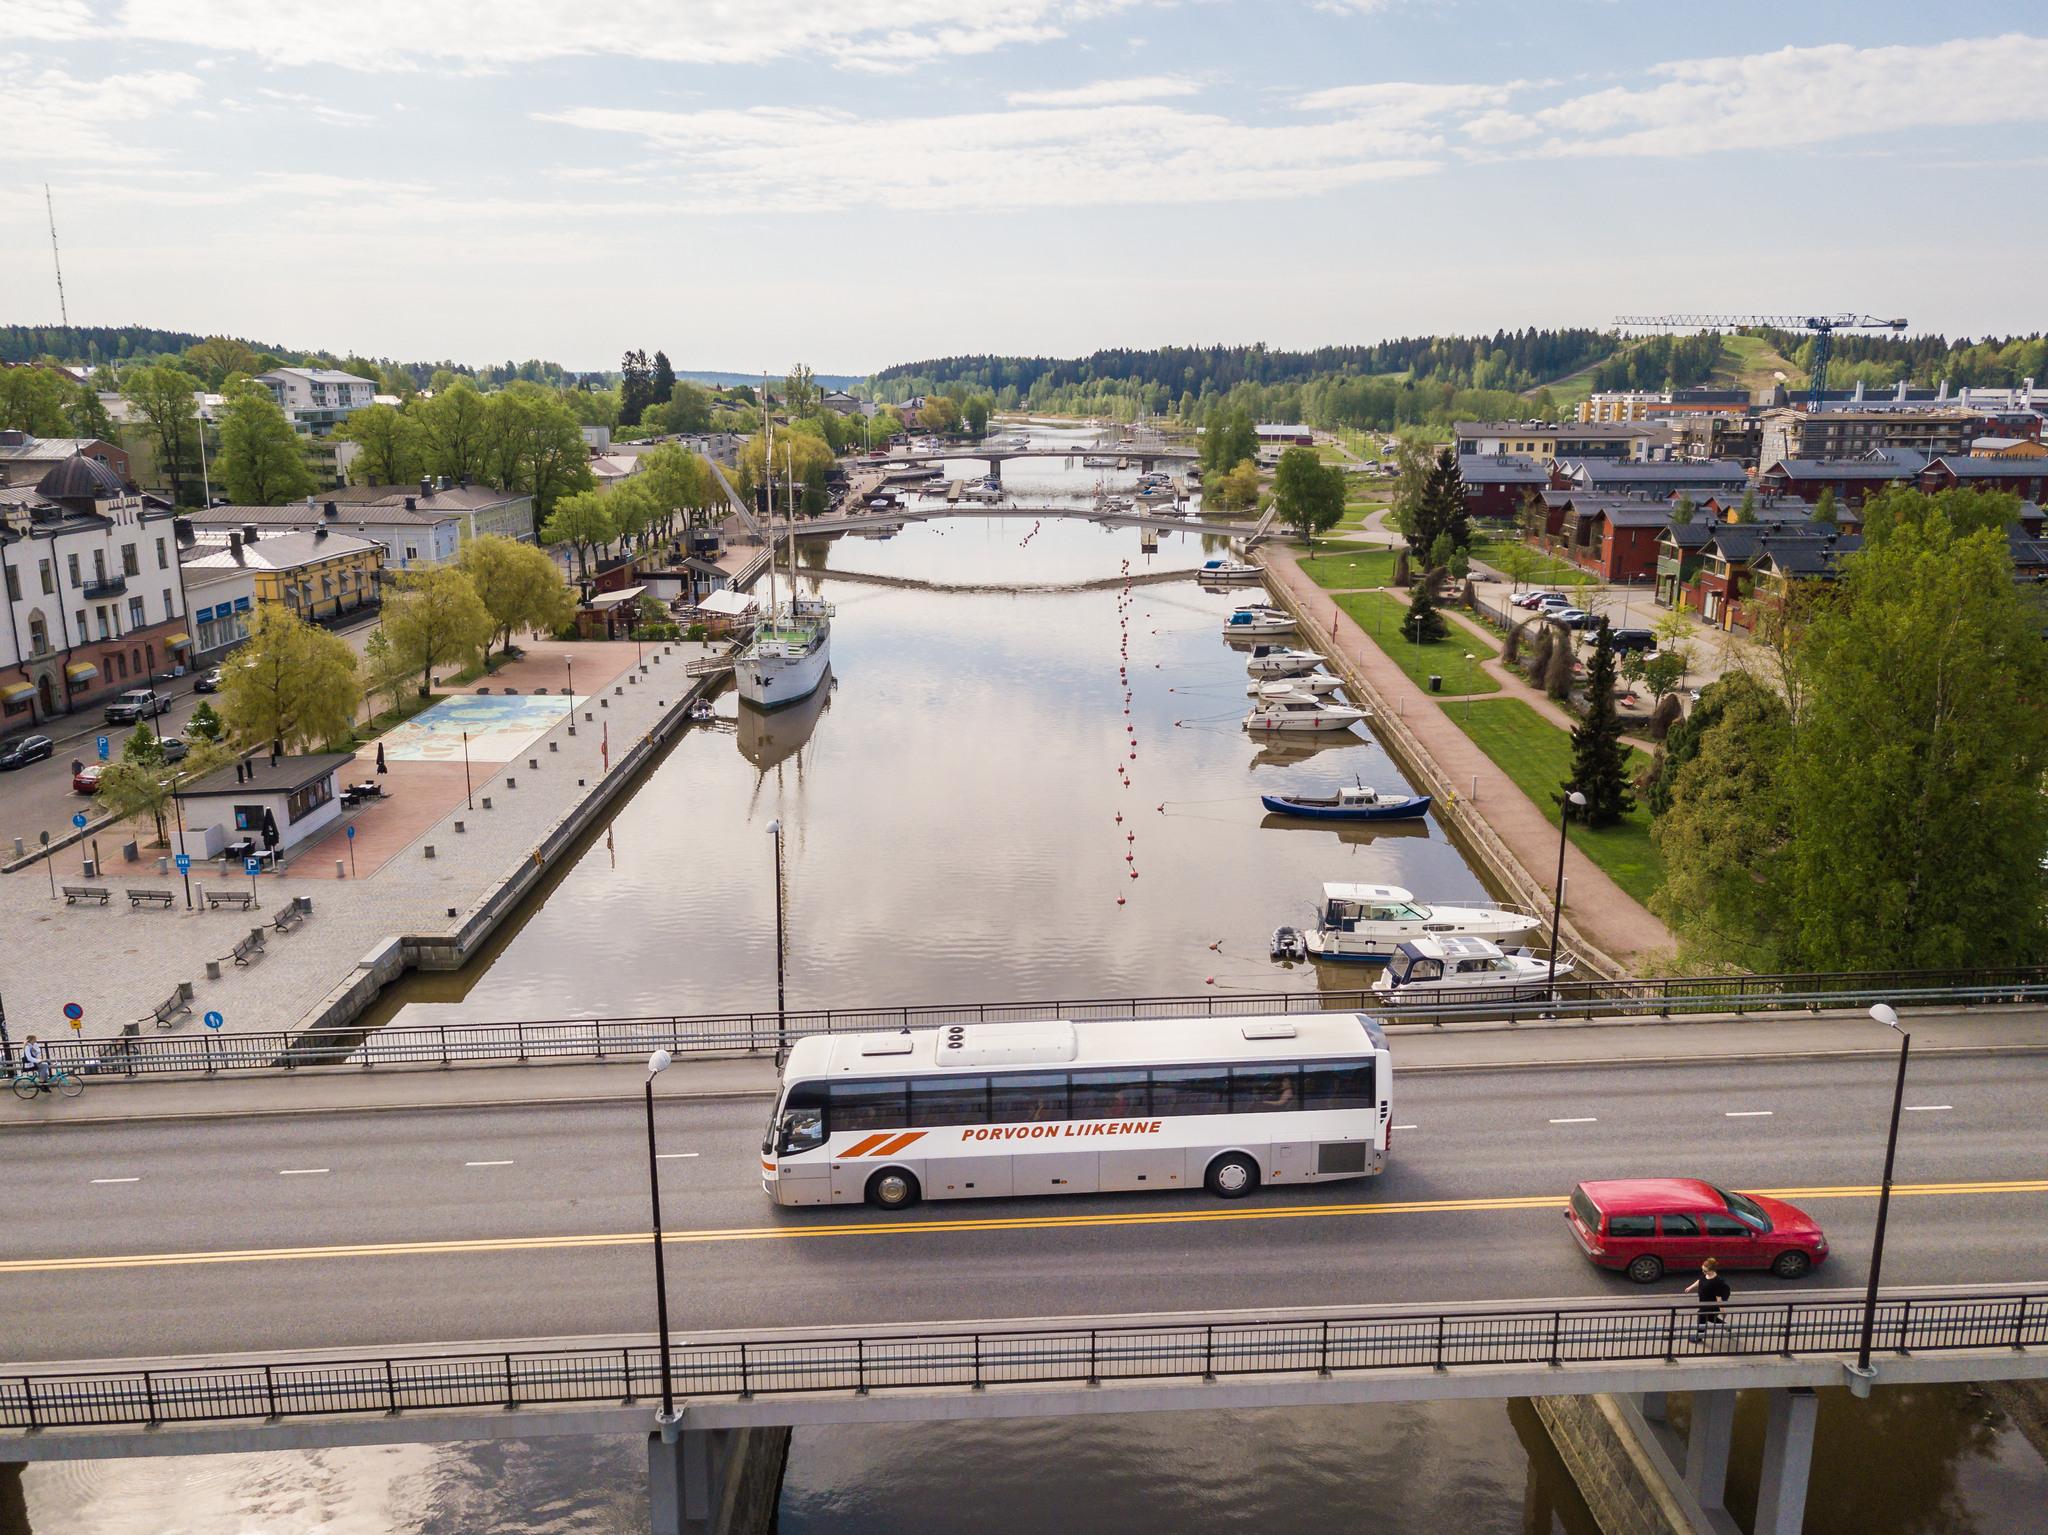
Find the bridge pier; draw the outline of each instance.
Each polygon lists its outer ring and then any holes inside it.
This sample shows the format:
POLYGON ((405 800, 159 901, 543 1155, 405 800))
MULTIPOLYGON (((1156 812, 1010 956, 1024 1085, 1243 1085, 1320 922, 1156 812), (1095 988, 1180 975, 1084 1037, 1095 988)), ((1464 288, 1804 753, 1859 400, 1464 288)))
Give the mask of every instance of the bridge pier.
POLYGON ((789 1426, 707 1429, 673 1425, 648 1435, 648 1479, 651 1535, 771 1535, 791 1433, 789 1426))
POLYGON ((1809 1484, 1817 1414, 1817 1396, 1810 1387, 1773 1389, 1769 1393, 1757 1507, 1752 1535, 1800 1535, 1809 1484))
POLYGON ((1713 1510, 1723 1507, 1737 1393, 1733 1390, 1691 1392, 1691 1420, 1687 1439, 1684 1479, 1702 1506, 1713 1510))

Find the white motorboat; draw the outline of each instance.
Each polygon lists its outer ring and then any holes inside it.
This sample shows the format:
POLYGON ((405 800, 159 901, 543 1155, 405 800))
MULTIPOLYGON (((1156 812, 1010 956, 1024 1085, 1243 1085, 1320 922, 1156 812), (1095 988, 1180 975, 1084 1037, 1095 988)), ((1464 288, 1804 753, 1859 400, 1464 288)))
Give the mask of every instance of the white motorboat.
POLYGON ((1550 959, 1521 948, 1506 950, 1485 938, 1453 936, 1423 936, 1398 943, 1373 987, 1381 1002, 1394 1005, 1429 1003, 1446 1006, 1479 1005, 1499 1001, 1549 1000, 1553 975, 1564 978, 1576 968, 1576 956, 1560 952, 1553 971, 1550 959))
POLYGON ((1305 936, 1311 955, 1331 960, 1385 964, 1402 942, 1425 937, 1457 936, 1493 939, 1516 938, 1538 927, 1543 919, 1538 914, 1516 907, 1472 907, 1433 905, 1417 901, 1410 891, 1397 887, 1365 884, 1326 883, 1314 926, 1305 936))
POLYGON ((1244 728, 1256 734, 1276 732, 1330 732, 1346 730, 1369 717, 1365 709, 1286 689, 1286 684, 1275 683, 1267 687, 1282 690, 1276 694, 1263 693, 1243 721, 1244 728))
POLYGON ((1245 604, 1233 611, 1224 621, 1224 633, 1230 637, 1259 637, 1292 632, 1296 626, 1294 617, 1284 610, 1263 604, 1245 604))
POLYGON ((1259 566, 1248 562, 1225 558, 1215 558, 1205 562, 1196 572, 1197 579, 1204 582, 1236 582, 1261 580, 1265 571, 1259 566))
POLYGON ((1246 691, 1250 697, 1284 697, 1290 694, 1324 697, 1339 691, 1344 685, 1343 679, 1324 673, 1309 673, 1279 680, 1254 680, 1248 683, 1246 691))
POLYGON ((1251 650, 1247 658, 1247 672, 1255 677, 1267 678, 1296 676, 1312 672, 1324 661, 1319 654, 1282 645, 1258 645, 1251 650))

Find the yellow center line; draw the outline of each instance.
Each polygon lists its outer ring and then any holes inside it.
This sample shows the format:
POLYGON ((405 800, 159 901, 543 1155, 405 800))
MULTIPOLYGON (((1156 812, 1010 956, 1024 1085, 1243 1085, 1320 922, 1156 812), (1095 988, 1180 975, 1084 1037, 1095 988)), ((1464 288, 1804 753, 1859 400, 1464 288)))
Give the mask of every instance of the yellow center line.
MULTIPOLYGON (((1504 1212, 1564 1208, 1563 1196, 1534 1196, 1192 1209, 1086 1214, 1053 1214, 689 1230, 665 1233, 664 1243, 675 1245, 907 1235, 936 1237, 970 1233, 1423 1214, 1504 1212)), ((454 1255, 598 1248, 648 1244, 651 1232, 462 1239, 26 1259, 0 1261, 0 1275, 397 1256, 454 1255)), ((2048 1193, 2048 1179, 1894 1185, 1893 1197, 2048 1193)), ((1751 1191, 1792 1201, 1876 1197, 1877 1185, 1847 1185, 1751 1191)))

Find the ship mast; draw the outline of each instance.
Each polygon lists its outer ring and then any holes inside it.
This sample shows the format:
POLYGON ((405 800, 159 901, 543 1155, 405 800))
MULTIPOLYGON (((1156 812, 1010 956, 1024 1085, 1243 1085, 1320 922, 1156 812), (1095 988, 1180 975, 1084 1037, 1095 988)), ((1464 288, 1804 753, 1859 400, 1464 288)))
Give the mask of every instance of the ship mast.
POLYGON ((770 563, 768 568, 770 601, 767 621, 772 629, 777 605, 776 582, 776 549, 773 530, 774 510, 772 451, 773 450, 772 413, 770 409, 766 375, 764 375, 762 389, 762 409, 764 428, 764 461, 763 468, 766 487, 770 563))

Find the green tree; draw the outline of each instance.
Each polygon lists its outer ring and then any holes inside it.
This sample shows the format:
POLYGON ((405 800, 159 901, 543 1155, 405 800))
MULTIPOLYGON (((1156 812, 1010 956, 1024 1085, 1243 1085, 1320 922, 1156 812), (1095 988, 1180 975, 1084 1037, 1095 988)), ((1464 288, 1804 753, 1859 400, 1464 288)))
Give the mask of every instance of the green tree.
POLYGON ((710 392, 700 385, 679 379, 674 385, 669 400, 660 410, 658 424, 668 433, 679 435, 695 435, 710 431, 712 410, 710 392))
POLYGON ((1814 506, 1810 519, 1816 523, 1832 526, 1837 522, 1836 498, 1832 485, 1823 488, 1814 506))
POLYGON ((1424 519, 1424 505, 1435 469, 1435 454, 1428 441, 1404 434, 1396 441, 1391 458, 1395 471, 1395 482, 1392 490, 1390 519, 1394 527, 1408 537, 1412 546, 1424 519))
POLYGON ((224 738, 225 728, 220 716, 210 701, 202 700, 194 710, 185 727, 185 734, 194 741, 220 742, 224 738))
POLYGON ((213 336, 186 348, 182 360, 212 391, 220 392, 229 378, 237 375, 252 376, 264 370, 264 365, 255 351, 245 343, 235 338, 213 336))
POLYGON ((1426 644, 1441 640, 1447 636, 1448 628, 1437 607, 1430 578, 1424 577, 1416 581, 1412 589, 1409 607, 1402 626, 1404 637, 1415 644, 1426 644))
POLYGON ((196 464, 200 425, 194 397, 198 381, 190 374, 172 366, 154 365, 130 369, 124 381, 123 396, 145 422, 155 450, 157 462, 174 504, 183 504, 188 466, 196 464))
POLYGON ((635 426, 641 423, 645 410, 654 403, 652 371, 645 350, 630 349, 623 354, 620 393, 620 426, 635 426))
POLYGON ((961 414, 959 404, 945 395, 930 395, 919 414, 920 425, 927 431, 940 436, 954 432, 960 424, 961 414))
POLYGON ((1674 501, 1671 516, 1671 523, 1676 526, 1690 525, 1696 515, 1696 506, 1689 494, 1680 492, 1674 501))
POLYGON ((1929 495, 1893 484, 1865 505, 1863 531, 1867 544, 1882 544, 1899 528, 1923 529, 1936 517, 1946 524, 1950 537, 1960 538, 1979 531, 2002 530, 2018 517, 2019 498, 2011 493, 1957 488, 1929 495))
POLYGON ((1243 409, 1226 409, 1219 405, 1211 408, 1203 427, 1202 463, 1205 474, 1225 473, 1246 460, 1256 461, 1258 442, 1251 415, 1243 409))
POLYGON ((1260 493, 1260 475, 1256 462, 1247 458, 1228 471, 1210 479, 1205 491, 1205 500, 1211 500, 1219 507, 1228 509, 1254 506, 1258 502, 1260 493))
POLYGON ((69 424, 64 408, 69 390, 65 376, 54 369, 31 365, 0 368, 0 429, 20 430, 40 438, 66 435, 69 424))
POLYGON ((1469 519, 1465 504, 1462 478, 1453 449, 1446 447, 1439 452, 1427 473, 1421 494, 1413 503, 1402 525, 1411 553, 1428 558, 1440 538, 1448 536, 1454 548, 1467 548, 1471 537, 1469 519))
POLYGON ((602 493, 592 490, 575 492, 560 499, 552 512, 543 522, 540 529, 541 542, 550 546, 566 544, 577 554, 579 576, 588 577, 588 556, 591 550, 610 543, 618 536, 607 497, 602 493))
POLYGON ((235 738, 250 743, 268 742, 273 754, 342 738, 347 732, 361 694, 355 653, 343 638, 308 624, 280 603, 258 603, 248 637, 223 668, 220 711, 235 738))
POLYGON ((1296 531, 1312 549, 1314 535, 1335 526, 1344 513, 1344 487, 1342 470, 1336 466, 1323 466, 1313 448, 1291 447, 1282 454, 1275 475, 1275 490, 1280 519, 1296 531))
POLYGON ((493 622, 468 574, 462 570, 444 566, 402 575, 394 589, 388 588, 383 605, 382 628, 388 633, 393 650, 420 679, 419 696, 427 697, 435 667, 456 661, 467 662, 485 652, 493 632, 493 622))
POLYGON ((380 624, 366 640, 362 664, 363 680, 366 692, 372 695, 385 697, 394 713, 402 707, 402 695, 411 683, 412 667, 408 660, 400 655, 384 627, 380 624))
POLYGON ((416 399, 407 409, 416 415, 422 432, 424 466, 429 472, 446 476, 455 482, 482 477, 489 447, 488 409, 484 398, 467 379, 453 379, 445 389, 437 389, 430 399, 416 399))
POLYGON ((1611 627, 1603 622, 1598 629, 1592 657, 1587 668, 1587 700, 1584 715, 1572 734, 1573 766, 1566 788, 1584 794, 1587 804, 1577 813, 1587 826, 1597 828, 1617 823, 1634 807, 1627 774, 1627 755, 1615 702, 1616 667, 1611 627))
POLYGON ((96 389, 89 383, 81 383, 74 388, 64 406, 64 412, 70 435, 112 442, 116 440, 116 430, 109 414, 96 389))
POLYGON ((1782 701, 1768 685, 1737 671, 1708 688, 1690 715, 1668 731, 1650 796, 1666 803, 1652 824, 1651 836, 1664 861, 1665 879, 1648 903, 1681 940, 1682 949, 1709 959, 1770 971, 1795 962, 1783 944, 1785 868, 1791 835, 1781 771, 1794 733, 1782 701))
POLYGON ((335 427, 334 436, 358 444, 360 450, 355 467, 354 482, 360 485, 399 485, 411 483, 419 474, 422 437, 420 422, 412 413, 387 405, 375 404, 356 410, 335 427))
POLYGON ((978 438, 985 434, 994 403, 992 396, 984 394, 970 395, 962 407, 964 420, 970 434, 978 438))
POLYGON ((657 349, 653 361, 651 384, 652 404, 667 404, 671 399, 677 382, 674 369, 665 351, 657 349))
POLYGON ((318 485, 300 437, 265 386, 246 380, 230 387, 220 422, 220 453, 214 468, 232 501, 245 505, 276 505, 310 494, 318 485))
POLYGON ((1755 492, 1753 488, 1745 490, 1738 505, 1733 521, 1738 524, 1753 524, 1757 521, 1755 492))
POLYGON ((514 634, 527 629, 551 634, 573 620, 576 603, 555 561, 540 548, 495 534, 468 540, 458 555, 457 566, 468 576, 493 625, 500 651, 508 651, 514 634))
POLYGON ((2048 765, 2048 652, 2036 603, 2015 588, 2006 537, 1995 527, 1960 534, 1939 504, 1896 519, 1886 536, 1847 559, 1835 597, 1813 614, 1798 653, 1807 691, 1785 772, 1792 838, 1786 901, 1801 960, 1813 969, 1933 968, 2034 962, 2045 953, 2041 863, 2048 854, 2048 801, 2041 788, 2048 765))
POLYGON ((784 379, 785 407, 793 419, 814 414, 819 408, 821 392, 812 369, 807 364, 797 363, 784 379))

